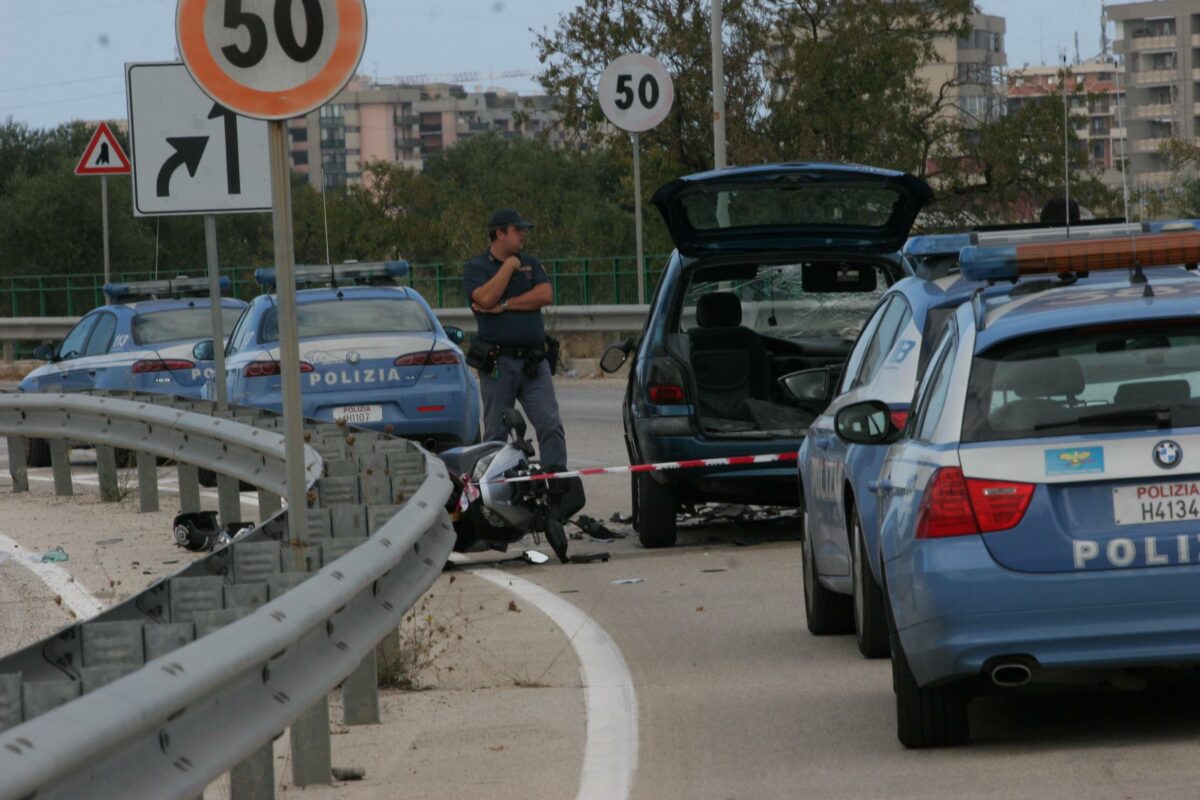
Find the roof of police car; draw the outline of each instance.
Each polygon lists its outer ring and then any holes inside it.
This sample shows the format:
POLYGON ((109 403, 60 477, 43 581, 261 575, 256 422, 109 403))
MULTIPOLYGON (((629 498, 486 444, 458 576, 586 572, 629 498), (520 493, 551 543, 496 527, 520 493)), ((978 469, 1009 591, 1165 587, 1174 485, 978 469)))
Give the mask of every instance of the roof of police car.
MULTIPOLYGON (((297 303, 317 302, 325 300, 338 299, 339 295, 344 299, 369 299, 374 298, 397 299, 413 299, 419 297, 418 293, 408 287, 387 285, 377 286, 366 286, 350 285, 335 287, 322 287, 306 289, 298 289, 295 294, 297 303)), ((266 295, 259 295, 275 300, 277 295, 274 291, 266 295)))
MULTIPOLYGON (((128 303, 113 303, 106 307, 114 309, 123 308, 131 310, 136 314, 141 314, 167 310, 175 310, 198 306, 208 308, 209 304, 209 297, 190 297, 188 298, 167 298, 137 301, 128 303)), ((221 308, 243 308, 248 304, 244 301, 236 298, 221 297, 221 308)))
POLYGON ((1042 331, 1078 329, 1105 323, 1117 323, 1153 319, 1200 318, 1200 276, 1179 268, 1145 269, 1148 283, 1132 283, 1125 271, 1097 275, 1073 284, 1025 294, 992 296, 987 300, 987 313, 984 330, 977 336, 975 350, 980 352, 1000 341, 1042 331), (1147 285, 1152 293, 1146 296, 1147 285))

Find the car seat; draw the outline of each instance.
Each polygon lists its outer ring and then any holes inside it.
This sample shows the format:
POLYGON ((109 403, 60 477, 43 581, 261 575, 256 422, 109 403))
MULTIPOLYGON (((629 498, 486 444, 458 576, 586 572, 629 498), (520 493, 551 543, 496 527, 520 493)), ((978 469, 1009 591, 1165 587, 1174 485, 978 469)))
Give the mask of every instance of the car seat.
POLYGON ((1022 362, 1002 363, 997 366, 997 373, 992 389, 1012 392, 1017 397, 989 414, 989 423, 995 430, 1032 430, 1035 426, 1066 421, 1075 415, 1076 398, 1087 386, 1082 368, 1076 359, 1068 357, 1055 357, 1022 362))
POLYGON ((1119 406, 1140 407, 1176 403, 1189 400, 1191 396, 1190 383, 1185 379, 1170 379, 1172 380, 1149 381, 1120 384, 1115 393, 1114 404, 1119 406))
POLYGON ((765 345, 755 332, 741 325, 742 310, 739 298, 733 292, 714 292, 699 296, 696 308, 697 327, 688 331, 691 347, 691 364, 700 397, 702 415, 745 420, 754 419, 745 403, 746 398, 769 400, 770 384, 769 357, 765 345))

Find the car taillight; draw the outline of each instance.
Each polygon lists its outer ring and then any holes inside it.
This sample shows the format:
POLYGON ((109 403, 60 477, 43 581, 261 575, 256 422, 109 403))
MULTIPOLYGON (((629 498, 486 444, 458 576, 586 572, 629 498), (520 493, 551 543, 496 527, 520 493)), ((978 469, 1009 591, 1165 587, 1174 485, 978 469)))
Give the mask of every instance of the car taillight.
POLYGON ((421 351, 402 355, 395 359, 394 365, 399 366, 446 365, 451 365, 460 363, 458 352, 451 350, 436 350, 434 351, 421 351))
POLYGON ((1031 501, 1036 485, 1031 483, 988 480, 968 478, 966 482, 971 503, 981 532, 985 533, 1005 530, 1016 526, 1021 520, 1031 501))
POLYGON ((893 426, 898 430, 903 430, 906 426, 907 421, 909 414, 909 410, 890 410, 890 420, 893 426))
POLYGON ((979 533, 970 501, 967 486, 960 467, 942 467, 935 472, 922 498, 916 527, 915 538, 920 539, 940 538, 979 533))
MULTIPOLYGON (((250 362, 246 365, 243 371, 243 376, 248 378, 255 377, 259 377, 276 376, 281 374, 281 369, 280 362, 272 360, 262 360, 250 362)), ((311 363, 300 361, 299 365, 301 373, 313 372, 314 368, 311 363)))
POLYGON ((686 401, 686 396, 682 370, 677 362, 673 359, 665 357, 658 357, 651 362, 647 384, 647 397, 650 402, 656 404, 678 404, 686 401))
POLYGON ((195 368, 194 362, 180 359, 147 359, 138 361, 133 364, 131 369, 132 373, 137 374, 179 370, 190 370, 195 368))

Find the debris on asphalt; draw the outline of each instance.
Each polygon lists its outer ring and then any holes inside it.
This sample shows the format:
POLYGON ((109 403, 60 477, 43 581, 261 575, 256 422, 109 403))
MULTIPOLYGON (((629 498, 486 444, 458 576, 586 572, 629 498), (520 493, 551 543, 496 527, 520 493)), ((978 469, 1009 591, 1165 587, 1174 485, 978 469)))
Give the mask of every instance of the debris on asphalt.
POLYGON ((612 585, 620 585, 635 584, 640 583, 645 581, 641 578, 624 578, 611 581, 612 585))
POLYGON ((710 569, 703 569, 702 572, 707 573, 715 573, 724 572, 727 570, 723 568, 714 568, 710 569))
POLYGON ((123 537, 119 537, 117 538, 107 539, 95 542, 96 546, 107 546, 116 544, 124 541, 123 537))
POLYGON ((331 768, 332 775, 335 780, 344 781, 356 781, 365 779, 365 769, 357 767, 335 767, 331 768))
POLYGON ((621 516, 620 512, 614 512, 610 518, 610 522, 621 524, 631 524, 633 520, 633 515, 621 516))
MULTIPOLYGON (((612 531, 599 521, 586 515, 580 515, 569 520, 590 537, 592 541, 604 543, 611 543, 617 538, 625 538, 625 534, 612 531)), ((582 535, 572 533, 571 538, 581 539, 582 535)))
POLYGON ((55 563, 68 561, 68 555, 61 546, 57 546, 51 550, 45 552, 38 556, 34 560, 40 563, 55 563))

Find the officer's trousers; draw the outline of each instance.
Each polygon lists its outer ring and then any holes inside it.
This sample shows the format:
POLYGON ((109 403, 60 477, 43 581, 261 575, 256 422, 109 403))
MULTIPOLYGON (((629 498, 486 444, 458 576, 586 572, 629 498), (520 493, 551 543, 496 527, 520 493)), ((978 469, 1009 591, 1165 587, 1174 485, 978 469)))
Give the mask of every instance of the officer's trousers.
POLYGON ((485 441, 502 440, 506 433, 501 417, 504 410, 516 407, 518 400, 522 410, 535 429, 542 465, 567 466, 567 456, 564 430, 560 416, 548 362, 542 359, 534 377, 525 376, 525 360, 506 356, 498 356, 496 373, 480 371, 479 378, 483 403, 485 441))

